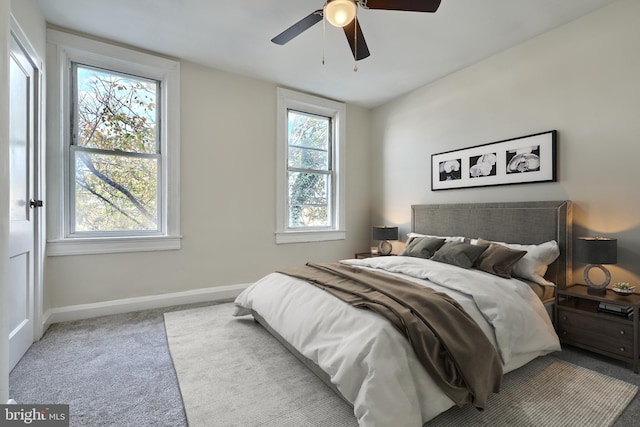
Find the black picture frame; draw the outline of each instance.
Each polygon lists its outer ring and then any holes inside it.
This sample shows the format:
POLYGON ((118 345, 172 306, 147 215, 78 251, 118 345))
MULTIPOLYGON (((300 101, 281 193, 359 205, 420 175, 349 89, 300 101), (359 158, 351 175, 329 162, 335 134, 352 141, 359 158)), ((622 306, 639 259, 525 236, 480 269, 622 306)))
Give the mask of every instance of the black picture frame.
POLYGON ((557 130, 553 130, 534 134, 431 155, 432 170, 431 179, 431 190, 435 191, 453 189, 531 183, 550 182, 557 182, 557 130))

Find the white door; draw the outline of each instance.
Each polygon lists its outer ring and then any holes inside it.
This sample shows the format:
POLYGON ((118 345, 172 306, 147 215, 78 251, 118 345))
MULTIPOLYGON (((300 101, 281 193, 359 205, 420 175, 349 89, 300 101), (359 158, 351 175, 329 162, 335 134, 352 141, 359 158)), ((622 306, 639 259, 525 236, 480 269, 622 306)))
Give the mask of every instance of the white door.
POLYGON ((34 341, 34 259, 35 217, 34 185, 37 171, 35 165, 36 111, 36 82, 37 70, 30 61, 29 57, 16 40, 12 36, 10 56, 10 222, 9 261, 9 327, 10 370, 14 367, 34 341))

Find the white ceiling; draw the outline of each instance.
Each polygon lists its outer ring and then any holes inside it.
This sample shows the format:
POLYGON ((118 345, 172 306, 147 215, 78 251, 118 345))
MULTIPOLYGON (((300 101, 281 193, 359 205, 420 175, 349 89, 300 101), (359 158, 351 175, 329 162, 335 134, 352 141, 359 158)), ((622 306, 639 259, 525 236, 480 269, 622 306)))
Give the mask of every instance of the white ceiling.
POLYGON ((260 79, 296 89, 368 107, 376 106, 606 5, 615 0, 443 0, 436 14, 425 13, 359 9, 358 15, 371 55, 358 63, 358 71, 354 72, 354 61, 342 30, 327 24, 324 43, 325 64, 323 65, 323 24, 319 23, 284 46, 271 43, 272 38, 313 11, 323 7, 322 0, 38 0, 47 21, 52 24, 219 69, 260 79))

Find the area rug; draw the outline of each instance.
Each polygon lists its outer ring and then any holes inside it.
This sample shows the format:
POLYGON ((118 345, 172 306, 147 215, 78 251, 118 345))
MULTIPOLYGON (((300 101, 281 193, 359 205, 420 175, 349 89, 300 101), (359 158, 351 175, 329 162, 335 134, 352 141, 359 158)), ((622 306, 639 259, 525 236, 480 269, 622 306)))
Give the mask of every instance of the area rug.
MULTIPOLYGON (((233 318, 233 304, 222 304, 181 311, 165 313, 165 325, 170 351, 178 379, 188 422, 191 427, 209 426, 240 427, 353 427, 358 425, 351 408, 289 352, 263 328, 249 317, 233 318)), ((453 408, 429 422, 425 426, 611 426, 638 391, 636 386, 560 360, 551 356, 546 356, 506 375, 500 393, 490 396, 487 409, 481 413, 471 407, 453 408)))
POLYGON ((548 356, 535 360, 524 367, 513 372, 506 374, 499 394, 489 396, 487 407, 483 412, 479 412, 472 407, 453 408, 437 417, 426 425, 430 427, 455 426, 522 426, 559 427, 600 427, 611 426, 637 393, 637 386, 548 356))

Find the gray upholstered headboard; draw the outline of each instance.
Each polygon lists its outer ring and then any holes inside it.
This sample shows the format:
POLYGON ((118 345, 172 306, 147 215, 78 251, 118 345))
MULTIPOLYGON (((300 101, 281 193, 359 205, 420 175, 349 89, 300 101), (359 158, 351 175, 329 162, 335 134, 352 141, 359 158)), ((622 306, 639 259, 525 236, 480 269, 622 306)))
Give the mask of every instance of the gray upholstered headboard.
POLYGON ((542 201, 538 202, 490 203, 412 205, 412 231, 419 233, 446 236, 462 236, 510 243, 539 244, 551 240, 557 240, 560 250, 560 257, 549 268, 545 277, 556 284, 561 289, 572 283, 572 209, 570 201, 542 201))

